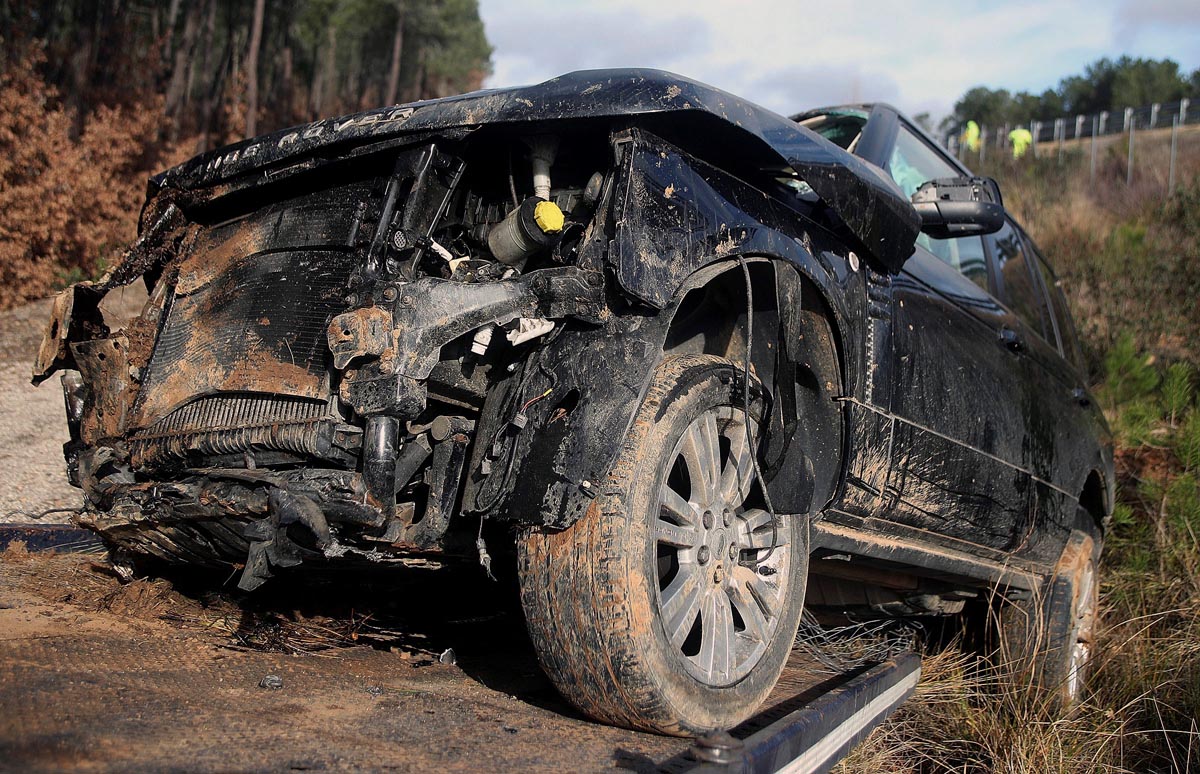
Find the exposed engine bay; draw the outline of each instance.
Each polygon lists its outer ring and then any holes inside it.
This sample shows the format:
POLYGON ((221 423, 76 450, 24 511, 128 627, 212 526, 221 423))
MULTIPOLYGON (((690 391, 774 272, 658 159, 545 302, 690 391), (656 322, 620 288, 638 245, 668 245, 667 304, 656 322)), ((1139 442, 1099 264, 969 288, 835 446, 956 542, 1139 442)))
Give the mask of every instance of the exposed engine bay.
MULTIPOLYGON (((531 350, 562 331, 565 319, 597 324, 604 304, 601 275, 581 266, 580 254, 613 180, 605 135, 561 148, 552 134, 470 145, 437 139, 338 167, 336 182, 311 174, 257 186, 250 193, 231 189, 185 203, 164 194, 148 203, 144 234, 125 264, 98 286, 79 285, 59 300, 45 355, 75 369, 63 376, 71 423, 70 474, 96 508, 84 516, 106 535, 154 556, 246 562, 241 586, 249 588, 308 553, 386 558, 389 553, 439 553, 459 500, 470 440, 493 382, 512 379, 531 350), (98 315, 97 299, 141 268, 151 299, 133 327, 110 335, 98 315), (179 529, 146 533, 131 526, 152 517, 175 523, 179 529), (244 534, 237 534, 222 517, 245 518, 244 534)), ((554 396, 549 388, 523 402, 489 444, 480 465, 483 476, 505 477, 530 403, 554 396)), ((476 508, 476 525, 488 509, 476 508)))

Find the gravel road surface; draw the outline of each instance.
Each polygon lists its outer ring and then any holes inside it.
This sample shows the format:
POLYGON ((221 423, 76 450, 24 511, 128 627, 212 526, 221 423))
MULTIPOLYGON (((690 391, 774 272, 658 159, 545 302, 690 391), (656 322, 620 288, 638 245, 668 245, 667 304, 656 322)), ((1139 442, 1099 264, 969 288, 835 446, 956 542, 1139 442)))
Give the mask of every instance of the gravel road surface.
MULTIPOLYGON (((62 394, 57 374, 37 388, 30 384, 32 365, 49 315, 50 303, 48 299, 0 313, 0 469, 5 470, 6 482, 0 489, 0 522, 29 522, 28 513, 39 513, 47 509, 78 506, 82 493, 67 483, 61 445, 68 440, 62 394)), ((146 297, 141 285, 114 291, 105 301, 103 308, 112 327, 119 327, 139 312, 146 297)), ((46 518, 46 522, 66 522, 67 514, 56 514, 46 518)))

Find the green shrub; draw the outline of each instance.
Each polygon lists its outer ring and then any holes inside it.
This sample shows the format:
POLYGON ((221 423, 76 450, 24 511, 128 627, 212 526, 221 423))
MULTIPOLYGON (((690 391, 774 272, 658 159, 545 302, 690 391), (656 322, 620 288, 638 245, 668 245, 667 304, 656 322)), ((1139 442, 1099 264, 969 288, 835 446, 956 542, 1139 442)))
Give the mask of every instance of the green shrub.
POLYGON ((1175 451, 1187 471, 1192 472, 1200 471, 1200 409, 1194 408, 1188 412, 1187 417, 1175 435, 1175 451))
POLYGON ((1165 417, 1172 427, 1176 426, 1177 422, 1183 418, 1184 414, 1192 403, 1194 392, 1193 380, 1194 370, 1188 363, 1180 362, 1171 365, 1167 370, 1162 387, 1162 400, 1165 417))
POLYGON ((1132 334, 1126 333, 1121 335, 1116 344, 1105 357, 1105 393, 1112 409, 1127 403, 1149 399, 1160 381, 1160 376, 1154 365, 1154 358, 1139 352, 1132 334))

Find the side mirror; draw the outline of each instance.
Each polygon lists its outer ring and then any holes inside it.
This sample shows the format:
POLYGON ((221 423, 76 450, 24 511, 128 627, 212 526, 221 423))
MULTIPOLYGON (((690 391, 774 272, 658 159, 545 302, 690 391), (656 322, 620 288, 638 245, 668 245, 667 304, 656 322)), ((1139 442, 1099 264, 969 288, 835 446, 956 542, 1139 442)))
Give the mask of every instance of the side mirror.
POLYGON ((923 232, 936 239, 943 239, 990 234, 999 231, 1005 223, 1005 213, 998 185, 992 178, 972 177, 934 179, 923 184, 912 196, 912 202, 921 219, 923 232))

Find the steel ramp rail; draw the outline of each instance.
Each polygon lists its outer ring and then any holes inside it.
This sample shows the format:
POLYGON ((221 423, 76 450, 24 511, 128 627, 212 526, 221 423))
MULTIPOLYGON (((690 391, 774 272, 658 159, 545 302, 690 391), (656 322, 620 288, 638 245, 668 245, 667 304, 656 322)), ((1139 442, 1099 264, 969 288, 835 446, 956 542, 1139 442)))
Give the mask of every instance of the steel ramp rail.
POLYGON ((26 551, 91 552, 101 552, 104 548, 102 541, 96 533, 70 524, 0 523, 0 552, 16 541, 24 544, 26 551))
POLYGON ((740 740, 725 731, 698 738, 689 753, 694 765, 683 769, 696 774, 814 774, 830 770, 913 693, 920 677, 920 658, 915 653, 907 652, 857 674, 782 718, 740 740))

